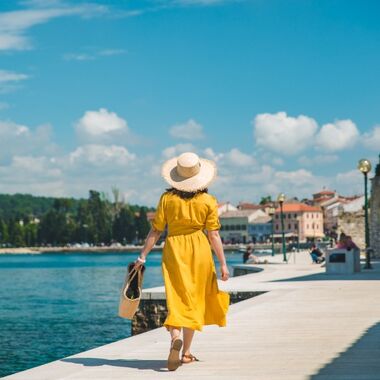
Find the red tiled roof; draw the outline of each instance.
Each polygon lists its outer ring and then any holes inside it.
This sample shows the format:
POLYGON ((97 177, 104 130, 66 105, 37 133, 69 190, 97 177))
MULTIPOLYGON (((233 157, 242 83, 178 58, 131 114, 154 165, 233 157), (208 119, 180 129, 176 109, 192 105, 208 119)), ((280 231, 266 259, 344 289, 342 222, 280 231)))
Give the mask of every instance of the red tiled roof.
POLYGON ((312 201, 316 203, 327 201, 326 200, 331 199, 332 198, 320 197, 318 198, 316 198, 312 201))
POLYGON ((241 210, 253 210, 262 209, 263 207, 262 205, 258 205, 251 203, 245 202, 241 202, 240 204, 239 202, 238 208, 241 210))
POLYGON ((313 196, 318 195, 332 195, 336 193, 333 191, 327 190, 323 190, 314 194, 313 195, 313 196))
MULTIPOLYGON (((300 203, 284 203, 283 206, 283 212, 322 212, 321 208, 317 206, 310 206, 306 204, 300 203)), ((276 213, 280 213, 280 207, 276 208, 276 213)))

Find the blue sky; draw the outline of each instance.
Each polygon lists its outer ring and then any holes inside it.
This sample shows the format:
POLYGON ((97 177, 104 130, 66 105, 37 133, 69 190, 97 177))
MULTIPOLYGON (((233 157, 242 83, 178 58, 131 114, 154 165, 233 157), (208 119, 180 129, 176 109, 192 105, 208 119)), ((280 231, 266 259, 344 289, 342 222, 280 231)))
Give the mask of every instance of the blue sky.
POLYGON ((108 192, 113 185, 119 187, 128 201, 153 205, 165 186, 160 177, 160 165, 165 159, 191 149, 202 156, 216 160, 219 168, 219 178, 212 190, 221 201, 259 200, 261 195, 276 195, 280 190, 291 196, 305 197, 325 186, 347 195, 361 192, 362 179, 355 169, 358 158, 369 157, 375 165, 380 150, 380 48, 379 2, 375 1, 357 1, 187 0, 105 1, 36 0, 0 2, 0 191, 62 196, 86 196, 89 187, 108 192))

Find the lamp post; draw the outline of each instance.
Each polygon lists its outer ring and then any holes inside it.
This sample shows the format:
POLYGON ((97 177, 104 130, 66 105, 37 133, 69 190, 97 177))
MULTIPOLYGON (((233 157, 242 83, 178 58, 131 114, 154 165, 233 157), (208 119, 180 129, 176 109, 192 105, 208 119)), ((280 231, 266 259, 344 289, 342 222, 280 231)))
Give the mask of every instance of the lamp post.
POLYGON ((299 253, 300 249, 300 220, 298 216, 297 218, 297 250, 299 253))
POLYGON ((279 202, 280 206, 281 227, 282 237, 282 245, 283 261, 287 263, 286 250, 285 238, 284 225, 283 204, 285 200, 285 194, 282 193, 278 195, 277 201, 279 202))
POLYGON ((368 211, 368 196, 367 192, 368 184, 368 174, 371 170, 372 166, 370 161, 367 159, 361 159, 358 163, 358 169, 363 173, 364 177, 364 194, 365 200, 364 204, 365 218, 365 236, 366 258, 366 263, 363 269, 372 269, 370 254, 369 248, 370 244, 369 234, 368 211))
POLYGON ((271 248, 272 252, 271 254, 273 257, 275 253, 274 252, 274 221, 275 209, 274 207, 270 207, 269 210, 269 214, 272 218, 271 224, 272 222, 271 229, 271 242, 272 246, 271 248))

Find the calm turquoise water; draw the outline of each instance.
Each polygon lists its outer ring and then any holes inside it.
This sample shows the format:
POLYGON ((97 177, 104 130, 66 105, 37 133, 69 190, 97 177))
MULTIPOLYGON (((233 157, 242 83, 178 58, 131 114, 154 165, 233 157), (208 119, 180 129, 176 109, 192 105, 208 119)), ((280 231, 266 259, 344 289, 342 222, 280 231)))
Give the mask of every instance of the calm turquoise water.
MULTIPOLYGON (((130 322, 117 317, 119 293, 125 274, 127 264, 135 259, 139 253, 128 254, 112 253, 101 254, 81 253, 54 253, 38 255, 0 255, 0 377, 29 368, 130 336, 130 322)), ((151 253, 148 258, 147 267, 144 278, 144 288, 163 285, 161 270, 161 253, 151 253)), ((226 257, 229 266, 242 262, 241 253, 227 253, 226 257)))

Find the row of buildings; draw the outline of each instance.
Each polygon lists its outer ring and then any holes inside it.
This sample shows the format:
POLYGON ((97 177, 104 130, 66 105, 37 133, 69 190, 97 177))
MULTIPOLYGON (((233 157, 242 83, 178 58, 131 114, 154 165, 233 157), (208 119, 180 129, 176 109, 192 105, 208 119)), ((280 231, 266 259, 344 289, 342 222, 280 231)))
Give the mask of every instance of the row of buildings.
MULTIPOLYGON (((362 213, 364 202, 364 196, 343 197, 334 191, 324 190, 312 195, 313 199, 305 199, 301 202, 296 199, 288 199, 283 204, 283 214, 285 239, 289 242, 308 242, 323 239, 324 237, 337 238, 340 233, 344 232, 353 235, 357 234, 360 240, 363 235, 361 226, 363 218, 357 215, 362 213)), ((282 237, 281 214, 279 205, 276 201, 258 205, 252 203, 242 202, 235 206, 227 202, 219 205, 219 214, 221 225, 221 237, 225 243, 245 243, 250 242, 263 243, 270 242, 273 235, 275 241, 280 241, 282 237)))

